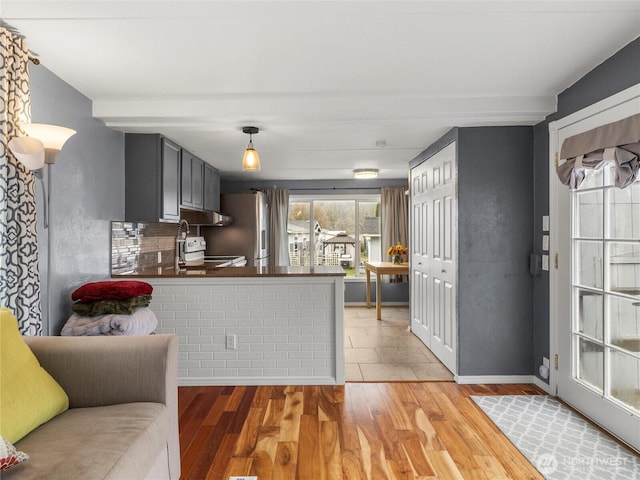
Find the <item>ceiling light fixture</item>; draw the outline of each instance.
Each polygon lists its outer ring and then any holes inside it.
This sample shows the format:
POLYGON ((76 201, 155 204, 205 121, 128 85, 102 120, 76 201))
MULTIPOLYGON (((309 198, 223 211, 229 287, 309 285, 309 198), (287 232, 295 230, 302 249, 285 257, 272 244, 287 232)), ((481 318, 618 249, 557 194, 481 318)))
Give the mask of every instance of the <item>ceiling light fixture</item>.
POLYGON ((242 166, 243 170, 248 171, 256 171, 260 170, 260 161, 259 156, 257 152, 253 146, 252 139, 252 134, 259 134, 259 128, 251 126, 246 126, 241 130, 246 134, 250 134, 250 140, 248 145, 244 153, 242 161, 242 166))
POLYGON ((379 169, 368 168, 366 169, 359 169, 353 170, 353 174, 354 178, 359 179, 366 179, 377 178, 379 174, 379 169))

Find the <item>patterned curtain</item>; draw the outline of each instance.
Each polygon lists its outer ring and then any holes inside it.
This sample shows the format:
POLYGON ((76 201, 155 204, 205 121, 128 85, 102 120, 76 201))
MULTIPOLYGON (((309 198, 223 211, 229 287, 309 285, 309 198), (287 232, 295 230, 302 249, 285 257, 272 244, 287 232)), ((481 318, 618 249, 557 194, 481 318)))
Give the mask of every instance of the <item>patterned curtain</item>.
POLYGON ((4 27, 0 27, 1 68, 0 73, 0 126, 1 132, 0 155, 0 306, 8 307, 18 319, 21 333, 27 335, 42 335, 42 327, 36 227, 36 210, 34 190, 34 175, 15 159, 9 150, 7 144, 13 137, 25 135, 19 130, 19 125, 30 122, 30 96, 28 66, 28 50, 25 42, 4 27))

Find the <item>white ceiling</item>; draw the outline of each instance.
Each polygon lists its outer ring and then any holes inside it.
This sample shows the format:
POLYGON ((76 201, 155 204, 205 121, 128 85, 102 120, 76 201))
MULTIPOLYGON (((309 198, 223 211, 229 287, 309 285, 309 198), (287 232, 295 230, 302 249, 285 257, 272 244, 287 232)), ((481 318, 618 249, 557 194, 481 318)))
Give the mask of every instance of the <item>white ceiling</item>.
POLYGON ((2 20, 22 34, 44 65, 93 101, 93 114, 113 128, 127 132, 161 132, 219 169, 227 179, 347 179, 354 168, 379 167, 382 178, 407 178, 407 162, 453 126, 502 125, 533 125, 555 110, 555 96, 640 34, 640 1, 327 1, 196 1, 0 0, 2 20), (240 131, 246 124, 260 127, 260 133, 252 138, 263 163, 261 172, 241 172, 240 160, 249 138, 240 131))

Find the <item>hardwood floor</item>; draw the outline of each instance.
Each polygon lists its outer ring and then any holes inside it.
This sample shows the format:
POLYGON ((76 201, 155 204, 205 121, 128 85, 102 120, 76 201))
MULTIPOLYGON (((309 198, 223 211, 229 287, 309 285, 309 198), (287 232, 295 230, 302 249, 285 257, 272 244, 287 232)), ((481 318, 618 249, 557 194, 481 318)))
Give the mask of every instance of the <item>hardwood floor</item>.
POLYGON ((543 479, 540 475, 473 402, 468 395, 544 394, 534 385, 460 385, 450 382, 427 382, 423 383, 349 383, 344 386, 179 387, 179 409, 182 479, 204 479, 225 480, 232 475, 257 475, 259 480, 388 479, 470 479, 485 480, 508 479, 543 479))

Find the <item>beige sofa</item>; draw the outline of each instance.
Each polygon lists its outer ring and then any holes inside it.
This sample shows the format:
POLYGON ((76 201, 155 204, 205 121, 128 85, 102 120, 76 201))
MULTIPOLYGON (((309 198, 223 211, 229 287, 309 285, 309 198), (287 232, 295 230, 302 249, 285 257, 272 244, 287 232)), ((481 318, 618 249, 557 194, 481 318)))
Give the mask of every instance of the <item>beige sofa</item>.
POLYGON ((172 335, 152 335, 146 336, 94 337, 24 337, 27 343, 38 359, 43 368, 53 376, 69 396, 70 408, 30 433, 15 444, 16 448, 28 454, 29 460, 2 473, 2 480, 20 479, 77 480, 107 479, 118 480, 151 479, 178 479, 180 475, 180 459, 178 429, 177 382, 177 338, 172 335))

